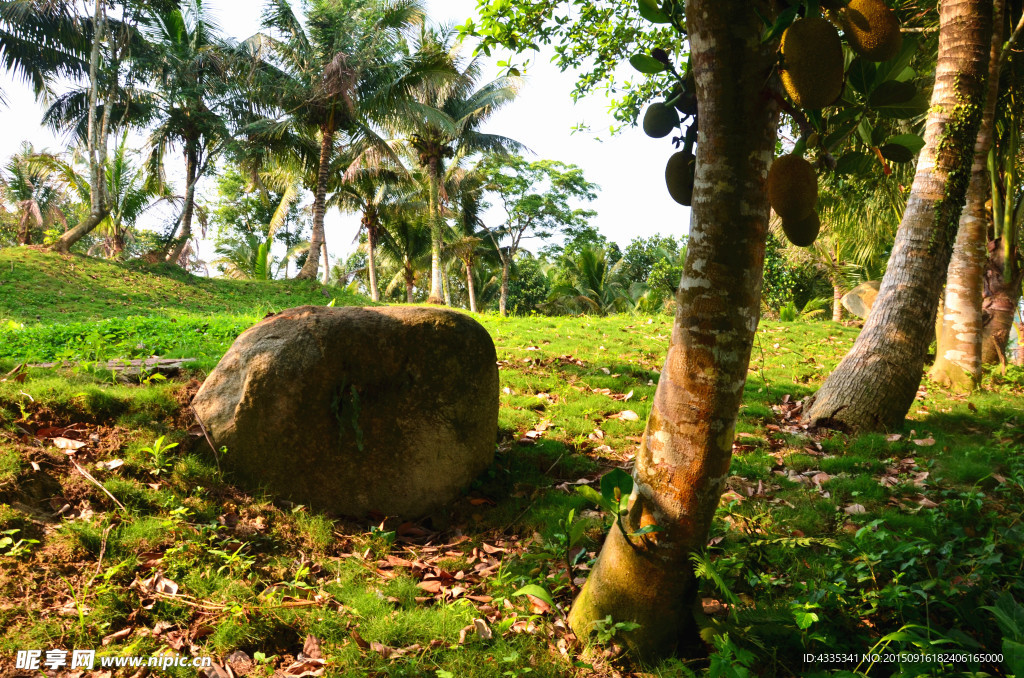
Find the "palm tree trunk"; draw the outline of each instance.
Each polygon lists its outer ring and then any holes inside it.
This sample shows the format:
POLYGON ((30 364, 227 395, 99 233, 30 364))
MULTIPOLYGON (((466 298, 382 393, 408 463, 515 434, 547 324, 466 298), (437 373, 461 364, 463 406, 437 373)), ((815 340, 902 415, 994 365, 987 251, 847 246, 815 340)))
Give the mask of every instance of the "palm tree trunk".
MULTIPOLYGON (((95 30, 90 55, 87 130, 87 149, 90 172, 90 214, 71 229, 66 231, 53 245, 53 249, 62 253, 68 253, 72 245, 94 229, 105 219, 109 212, 104 169, 106 141, 106 127, 99 118, 99 66, 101 58, 101 45, 105 37, 106 19, 103 0, 95 0, 94 21, 95 30)), ((105 106, 104 119, 108 115, 105 106)))
POLYGON ((771 16, 771 4, 766 0, 689 0, 686 8, 701 120, 692 226, 671 341, 635 466, 635 485, 627 516, 621 519, 628 534, 653 523, 663 529, 643 537, 627 537, 616 522, 586 583, 572 607, 568 622, 581 640, 588 637, 596 624, 611 614, 614 620, 639 623, 639 629, 622 634, 624 642, 642 658, 651 659, 700 645, 692 610, 697 590, 689 555, 706 546, 708 531, 728 474, 736 419, 742 397, 754 335, 759 318, 762 275, 769 216, 765 180, 775 147, 778 110, 772 99, 764 95, 765 76, 773 67, 776 45, 761 42, 763 25, 758 15, 771 16))
POLYGON ((991 181, 988 170, 988 159, 993 140, 992 133, 999 87, 1000 57, 1002 43, 1005 0, 995 0, 993 4, 993 27, 989 58, 987 90, 982 119, 974 149, 974 158, 966 202, 961 218, 952 256, 947 272, 947 280, 942 309, 941 327, 937 335, 936 359, 928 375, 932 380, 957 390, 970 391, 980 386, 982 374, 983 280, 989 221, 985 204, 990 194, 991 181))
POLYGON ((449 307, 452 305, 450 283, 451 285, 448 268, 447 266, 442 266, 442 287, 444 300, 444 304, 449 307))
POLYGON ((853 347, 809 403, 807 418, 811 424, 859 429, 892 428, 901 423, 914 400, 922 375, 927 349, 934 334, 934 321, 967 190, 982 111, 977 102, 984 99, 992 30, 992 0, 944 0, 940 5, 938 63, 925 134, 925 146, 919 157, 915 180, 876 303, 853 347))
POLYGON ((440 183, 440 161, 436 157, 431 159, 428 167, 429 183, 429 216, 431 232, 431 277, 430 292, 426 303, 442 304, 441 255, 441 220, 439 203, 440 183))
POLYGON ((510 257, 503 255, 501 256, 502 264, 502 275, 499 302, 499 312, 502 317, 507 317, 507 307, 509 280, 510 257))
POLYGON ((197 182, 198 162, 197 153, 194 143, 188 143, 185 156, 186 162, 186 176, 187 186, 180 225, 180 233, 169 244, 165 259, 169 262, 178 262, 184 249, 192 237, 192 220, 194 215, 195 195, 195 186, 197 182))
POLYGON ((367 227, 368 263, 367 261, 371 300, 375 302, 380 302, 380 297, 377 280, 377 276, 375 259, 376 239, 376 225, 368 225, 367 227))
POLYGON ((17 239, 19 245, 31 245, 31 215, 27 207, 25 207, 21 218, 19 221, 19 227, 17 239))
POLYGON ((324 267, 323 272, 323 284, 326 285, 330 284, 330 263, 326 243, 322 241, 321 245, 321 249, 324 267))
POLYGON ((469 299, 469 305, 471 312, 476 313, 477 311, 474 282, 471 267, 468 262, 465 265, 467 285, 467 292, 469 299))
POLYGON ((414 284, 413 279, 413 273, 407 268, 405 279, 406 285, 407 299, 407 303, 411 304, 414 302, 413 295, 414 284))
POLYGON ((326 125, 321 128, 321 144, 317 180, 314 196, 312 232, 309 253, 303 267, 296 276, 297 279, 312 279, 316 278, 320 263, 320 252, 325 241, 324 224, 326 191, 329 171, 329 163, 333 145, 334 131, 332 127, 326 125))
POLYGON ((837 323, 842 321, 843 311, 843 307, 841 301, 843 296, 843 292, 842 288, 839 284, 833 283, 833 299, 832 320, 837 323))
POLYGON ((1017 349, 1014 361, 1016 365, 1024 366, 1024 321, 1015 322, 1015 326, 1017 338, 1017 349))
POLYGON ((1011 253, 1012 261, 1011 279, 1008 283, 1004 277, 1005 265, 1005 248, 1001 237, 987 243, 988 252, 984 275, 984 293, 982 307, 985 320, 982 341, 982 360, 984 364, 999 364, 1004 360, 1007 343, 1021 297, 1021 282, 1024 275, 1024 269, 1016 252, 1011 253))

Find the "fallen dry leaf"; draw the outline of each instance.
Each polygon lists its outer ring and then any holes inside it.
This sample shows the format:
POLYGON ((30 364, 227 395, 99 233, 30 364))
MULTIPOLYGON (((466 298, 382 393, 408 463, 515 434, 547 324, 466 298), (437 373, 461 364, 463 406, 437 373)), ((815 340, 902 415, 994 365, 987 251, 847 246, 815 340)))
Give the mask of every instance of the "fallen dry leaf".
POLYGON ((889 442, 896 442, 902 439, 902 434, 898 434, 894 433, 895 434, 890 434, 886 435, 886 440, 889 442))
POLYGON ((51 442, 60 449, 67 451, 76 451, 87 445, 87 443, 62 437, 55 437, 51 442))
POLYGON ((928 438, 920 439, 915 439, 912 441, 915 445, 922 446, 932 446, 936 443, 935 439, 930 436, 928 438))
POLYGON ((631 410, 625 410, 619 413, 619 418, 625 421, 635 421, 639 420, 639 415, 635 412, 631 410))
POLYGON ((862 514, 866 513, 866 510, 864 506, 859 504, 852 504, 845 507, 844 512, 849 515, 862 514))

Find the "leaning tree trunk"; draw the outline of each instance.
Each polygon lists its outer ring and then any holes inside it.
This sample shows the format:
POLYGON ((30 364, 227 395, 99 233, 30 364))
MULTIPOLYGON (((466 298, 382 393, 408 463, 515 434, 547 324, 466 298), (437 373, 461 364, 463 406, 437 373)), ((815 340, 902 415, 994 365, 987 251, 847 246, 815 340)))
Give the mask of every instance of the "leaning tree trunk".
POLYGON ((108 110, 110 106, 105 106, 102 118, 99 114, 99 67, 102 55, 100 47, 105 38, 106 18, 103 0, 95 0, 94 23, 95 29, 90 53, 87 128, 87 149, 90 172, 90 213, 73 228, 66 231, 53 245, 53 249, 62 253, 68 253, 72 245, 96 228, 107 216, 110 210, 106 187, 105 171, 108 110))
POLYGON ((1021 297, 1021 286, 1024 275, 1017 252, 1012 252, 1012 265, 1010 282, 1005 279, 1005 248, 1001 237, 987 243, 987 258, 984 276, 984 296, 982 305, 985 321, 982 342, 982 359, 984 364, 1000 364, 1005 358, 1005 351, 1021 297))
POLYGON ((187 186, 180 225, 180 233, 172 240, 165 257, 166 261, 174 263, 178 262, 186 246, 192 237, 192 224, 195 202, 195 186, 197 181, 198 163, 197 153, 193 144, 189 143, 186 153, 186 178, 187 186))
POLYGON ((312 233, 308 256, 302 268, 296 276, 297 279, 315 279, 319 270, 321 249, 325 241, 324 224, 326 191, 328 178, 330 157, 333 145, 334 129, 325 125, 321 130, 321 144, 317 180, 314 196, 312 233))
POLYGON ((842 301, 843 294, 842 287, 838 284, 833 283, 833 299, 832 320, 837 323, 842 321, 843 310, 842 301))
POLYGON ((970 391, 980 386, 982 374, 983 283, 989 220, 985 204, 990 195, 991 182, 988 170, 988 159, 993 140, 992 132, 999 89, 1000 56, 1002 45, 1005 0, 996 0, 993 4, 993 27, 989 58, 987 90, 982 118, 975 147, 971 178, 952 256, 948 269, 942 316, 941 330, 937 338, 936 360, 929 373, 930 379, 957 390, 970 391))
POLYGON ((591 574, 571 609, 569 622, 582 640, 606 617, 641 625, 622 638, 640 657, 655 658, 689 646, 696 640, 693 604, 697 589, 688 555, 705 547, 710 525, 728 474, 736 419, 743 392, 755 330, 759 320, 761 288, 769 212, 765 184, 776 141, 777 109, 767 91, 778 44, 762 43, 762 16, 772 13, 768 1, 732 0, 690 0, 686 6, 701 123, 691 229, 672 337, 634 471, 635 487, 624 523, 628 533, 654 523, 663 529, 641 537, 629 537, 614 524, 591 574))
POLYGON ((441 255, 441 235, 440 194, 440 160, 434 156, 429 162, 428 168, 429 182, 429 214, 431 237, 431 282, 427 303, 434 304, 442 304, 441 255))
POLYGON ((502 317, 507 316, 507 307, 509 283, 510 255, 508 256, 502 256, 502 274, 499 301, 499 312, 502 317))
POLYGON ((328 285, 330 282, 330 264, 326 241, 321 241, 321 249, 324 267, 322 280, 324 285, 328 285))
POLYGON ((925 145, 919 157, 914 183, 876 303, 850 352, 810 400, 806 420, 815 425, 862 429, 888 428, 901 424, 915 398, 923 373, 924 359, 934 333, 934 321, 970 178, 974 148, 983 108, 976 103, 984 99, 992 26, 992 0, 943 0, 940 4, 940 31, 935 83, 925 131, 925 145))
POLYGON ((471 267, 468 262, 465 264, 467 285, 467 295, 468 293, 470 312, 477 313, 477 308, 475 292, 475 287, 471 267))

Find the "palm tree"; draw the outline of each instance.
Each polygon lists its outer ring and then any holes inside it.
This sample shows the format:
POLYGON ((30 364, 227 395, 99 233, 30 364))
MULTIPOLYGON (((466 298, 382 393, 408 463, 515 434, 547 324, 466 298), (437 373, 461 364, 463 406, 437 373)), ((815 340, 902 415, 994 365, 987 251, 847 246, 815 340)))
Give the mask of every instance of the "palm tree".
POLYGON ((614 265, 609 265, 605 250, 601 248, 584 247, 574 257, 562 259, 561 281, 552 288, 549 300, 565 308, 584 313, 594 313, 600 315, 605 315, 610 312, 627 310, 631 301, 622 281, 618 279, 617 273, 622 264, 621 260, 614 265))
MULTIPOLYGON (((344 174, 340 184, 327 202, 328 206, 335 206, 344 212, 356 212, 361 215, 360 228, 357 238, 365 231, 366 241, 363 246, 366 252, 370 294, 373 301, 380 301, 380 295, 377 277, 376 253, 380 242, 382 225, 385 221, 396 221, 402 218, 402 212, 417 210, 413 202, 418 200, 417 186, 404 170, 386 166, 370 167, 358 167, 344 174)), ((344 165, 348 165, 349 155, 344 153, 341 158, 344 165)))
POLYGON ((368 130, 361 118, 393 107, 402 65, 394 59, 406 29, 423 21, 424 13, 419 0, 389 0, 385 3, 366 0, 313 0, 308 17, 308 29, 298 20, 288 0, 271 0, 264 13, 263 26, 267 33, 256 36, 250 43, 262 58, 260 87, 276 96, 278 130, 297 129, 317 138, 319 149, 314 183, 313 222, 309 256, 297 277, 310 279, 316 275, 325 241, 323 225, 330 168, 340 132, 355 136, 368 130))
POLYGON ((67 195, 62 185, 45 159, 47 154, 37 154, 30 143, 22 144, 21 150, 10 158, 0 174, 0 197, 14 204, 18 215, 18 243, 22 245, 32 244, 32 230, 46 228, 55 223, 67 224, 62 208, 67 201, 67 195))
POLYGON ((442 191, 446 175, 446 164, 455 168, 462 158, 478 153, 510 153, 524 150, 522 144, 508 137, 481 132, 480 128, 494 112, 514 99, 521 85, 520 78, 503 77, 479 86, 482 65, 478 58, 466 59, 461 55, 463 43, 454 41, 452 32, 446 30, 438 31, 423 29, 419 37, 418 51, 426 61, 445 61, 458 76, 444 87, 426 86, 419 88, 414 99, 406 102, 398 120, 399 130, 405 134, 407 145, 415 152, 419 165, 429 179, 429 219, 431 234, 431 282, 428 303, 441 303, 441 260, 443 221, 441 210, 442 191))
POLYGON ((221 29, 204 8, 200 0, 184 0, 179 6, 163 10, 156 8, 146 18, 144 31, 152 50, 140 59, 154 84, 153 101, 156 124, 149 137, 149 169, 154 176, 163 176, 162 163, 170 147, 178 147, 183 155, 185 174, 184 202, 175 229, 163 250, 166 261, 177 261, 192 235, 196 184, 211 167, 230 136, 227 115, 229 77, 232 73, 234 49, 220 37, 221 29))
POLYGON ((446 232, 443 253, 448 254, 462 264, 465 272, 467 298, 469 309, 473 312, 478 312, 476 282, 474 271, 478 260, 495 250, 487 248, 486 230, 482 228, 481 214, 487 206, 483 198, 485 178, 475 167, 469 171, 460 171, 453 173, 446 192, 452 197, 454 222, 446 232))
POLYGON ((417 281, 427 266, 431 249, 431 240, 430 233, 424 222, 423 212, 409 212, 403 214, 397 219, 386 224, 380 232, 381 237, 380 246, 381 264, 395 272, 384 293, 389 296, 401 283, 405 286, 407 303, 414 303, 413 292, 417 281))

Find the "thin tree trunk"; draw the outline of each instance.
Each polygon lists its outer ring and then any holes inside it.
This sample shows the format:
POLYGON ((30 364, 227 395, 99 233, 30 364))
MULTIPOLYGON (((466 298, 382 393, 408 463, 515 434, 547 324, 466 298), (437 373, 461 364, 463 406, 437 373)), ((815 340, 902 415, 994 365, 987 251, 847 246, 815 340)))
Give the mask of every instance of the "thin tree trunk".
POLYGON ((925 133, 925 146, 919 157, 914 183, 876 303, 852 349, 809 402, 807 418, 811 424, 859 429, 893 428, 902 422, 918 391, 928 347, 934 334, 934 321, 970 178, 982 107, 976 103, 984 99, 992 28, 992 0, 943 0, 940 5, 940 24, 937 71, 925 133))
POLYGON ((28 207, 23 207, 24 212, 19 222, 19 228, 17 238, 19 245, 31 245, 31 216, 28 210, 28 207))
POLYGON ((87 130, 87 149, 90 172, 90 213, 72 229, 66 231, 53 245, 53 249, 62 253, 67 253, 73 244, 89 233, 105 219, 109 212, 104 169, 106 141, 105 125, 98 119, 99 87, 99 66, 101 58, 101 45, 105 37, 106 21, 103 0, 96 0, 94 14, 95 33, 90 55, 87 130))
POLYGON ((508 288, 509 282, 510 257, 502 256, 502 274, 499 303, 499 312, 502 317, 507 317, 507 312, 508 288))
POLYGON ((997 238, 987 244, 987 258, 984 275, 984 293, 982 306, 985 322, 982 340, 982 359, 984 364, 998 364, 1002 362, 1021 296, 1021 284, 1024 273, 1019 257, 1013 252, 1013 266, 1011 279, 1008 283, 1004 277, 1005 261, 1003 238, 997 238))
POLYGON ((833 283, 833 301, 832 320, 837 323, 842 321, 843 311, 843 307, 841 302, 843 295, 842 287, 840 285, 833 283))
POLYGON ((324 266, 323 275, 323 284, 327 286, 330 282, 330 263, 327 249, 325 241, 321 243, 321 248, 324 266))
POLYGON ((1014 323, 1017 337, 1017 349, 1014 361, 1016 365, 1024 366, 1024 321, 1014 323))
POLYGON ((180 225, 180 233, 170 242, 165 258, 167 262, 177 263, 192 236, 192 222, 194 214, 195 198, 195 186, 197 182, 198 164, 197 152, 193 143, 189 143, 186 152, 186 176, 187 186, 180 225))
POLYGON ((436 304, 442 304, 441 255, 441 220, 439 203, 440 183, 440 161, 436 158, 431 158, 428 166, 429 182, 429 215, 431 234, 431 277, 430 290, 427 303, 436 304))
POLYGON ((414 285, 412 276, 407 273, 406 277, 406 281, 407 303, 411 304, 414 302, 413 295, 413 291, 414 285))
POLYGON ((471 266, 467 262, 465 265, 467 285, 467 292, 469 299, 469 305, 471 312, 475 313, 477 312, 477 308, 474 283, 471 266))
POLYGON ((375 260, 376 238, 376 225, 367 225, 368 251, 368 271, 371 300, 375 302, 379 302, 380 298, 378 286, 375 260))
POLYGON ((321 144, 317 180, 314 196, 312 232, 309 253, 303 267, 296 276, 297 279, 315 279, 319 270, 322 245, 325 241, 324 224, 326 191, 329 171, 329 163, 333 145, 334 129, 325 125, 321 130, 321 144))
POLYGON ((993 4, 993 27, 989 57, 987 90, 983 114, 975 146, 971 178, 952 256, 948 268, 940 331, 937 338, 936 360, 929 373, 931 380, 958 390, 970 391, 980 386, 982 374, 983 281, 989 220, 985 204, 990 194, 991 181, 988 171, 988 159, 993 140, 992 133, 999 87, 1000 57, 1002 46, 1005 0, 995 0, 993 4))
POLYGON ((697 591, 689 555, 706 546, 707 534, 728 474, 737 413, 741 402, 754 334, 759 320, 761 287, 769 211, 764 184, 775 146, 778 113, 772 97, 765 95, 765 84, 774 64, 777 43, 761 43, 761 16, 772 14, 768 1, 732 0, 689 0, 686 7, 701 120, 691 232, 670 346, 634 470, 635 487, 624 522, 627 533, 653 523, 663 529, 643 537, 629 537, 615 524, 586 583, 572 607, 569 620, 578 638, 585 639, 604 618, 639 623, 639 629, 623 634, 623 641, 642 658, 656 658, 697 642, 692 605, 697 591))
POLYGON ((450 307, 452 304, 450 287, 451 283, 447 266, 442 266, 442 286, 444 302, 445 305, 450 307))

